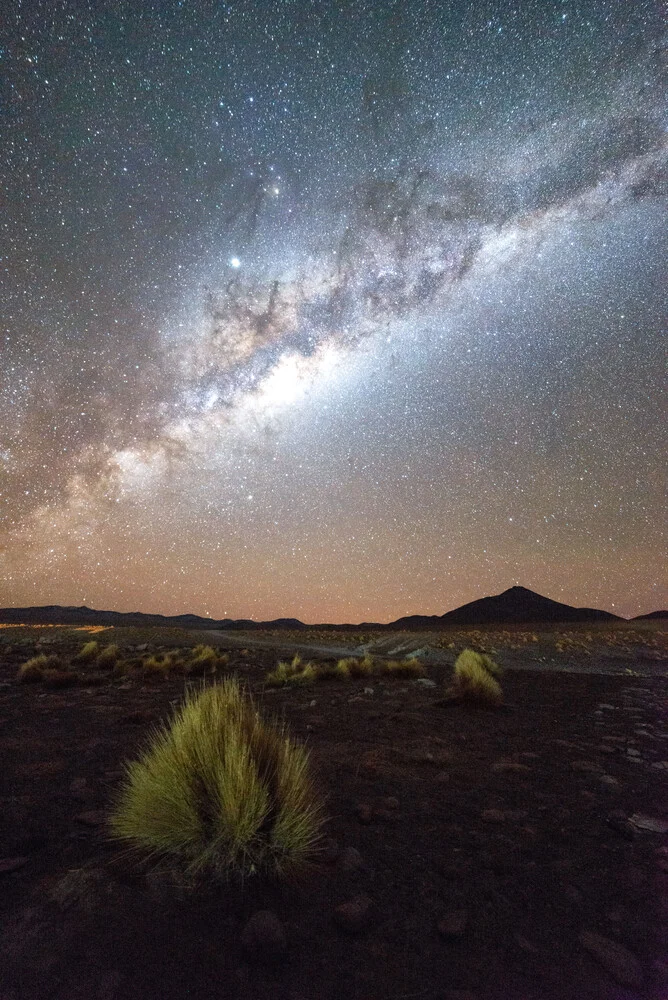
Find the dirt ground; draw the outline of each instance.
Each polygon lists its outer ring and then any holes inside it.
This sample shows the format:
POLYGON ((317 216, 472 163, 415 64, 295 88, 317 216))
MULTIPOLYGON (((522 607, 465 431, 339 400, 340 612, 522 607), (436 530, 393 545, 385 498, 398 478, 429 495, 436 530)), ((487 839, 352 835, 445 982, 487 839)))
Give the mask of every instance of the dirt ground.
POLYGON ((666 721, 668 660, 655 645, 647 671, 642 651, 623 649, 617 676, 591 671, 598 647, 566 649, 570 673, 548 669, 531 645, 507 652, 506 661, 524 661, 503 678, 505 705, 494 711, 438 702, 455 654, 443 643, 443 661, 427 668, 433 688, 418 680, 383 678, 323 682, 303 688, 264 689, 263 676, 277 661, 272 648, 232 649, 229 668, 247 682, 266 714, 285 717, 294 735, 306 740, 327 805, 326 850, 302 882, 280 885, 257 879, 185 893, 166 873, 137 869, 105 835, 105 814, 125 760, 142 746, 152 723, 167 716, 184 692, 182 675, 146 682, 124 678, 59 690, 15 682, 16 670, 33 649, 4 643, 0 648, 0 1000, 180 1000, 184 998, 322 1000, 666 1000, 668 996, 668 732, 666 721), (280 920, 287 944, 276 957, 244 946, 241 934, 253 913, 269 910, 280 920), (353 918, 346 929, 338 907, 351 901, 353 918), (588 673, 573 672, 579 658, 588 673))

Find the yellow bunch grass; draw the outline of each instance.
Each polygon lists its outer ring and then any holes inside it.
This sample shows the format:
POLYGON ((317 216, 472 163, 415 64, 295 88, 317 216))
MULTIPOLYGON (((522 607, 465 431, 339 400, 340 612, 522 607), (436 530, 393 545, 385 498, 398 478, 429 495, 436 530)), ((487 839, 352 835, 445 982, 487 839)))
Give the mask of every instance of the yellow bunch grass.
POLYGON ((169 724, 156 729, 140 759, 126 765, 126 774, 110 822, 111 834, 152 858, 168 858, 191 876, 206 870, 222 877, 237 872, 245 876, 264 869, 283 876, 307 864, 319 841, 323 813, 310 776, 307 750, 292 740, 284 728, 276 728, 263 721, 249 696, 242 691, 236 679, 227 678, 220 684, 189 692, 169 724))
POLYGON ((464 649, 455 663, 454 672, 455 684, 462 696, 468 700, 495 705, 502 701, 502 690, 498 682, 486 665, 482 655, 470 649, 464 649))

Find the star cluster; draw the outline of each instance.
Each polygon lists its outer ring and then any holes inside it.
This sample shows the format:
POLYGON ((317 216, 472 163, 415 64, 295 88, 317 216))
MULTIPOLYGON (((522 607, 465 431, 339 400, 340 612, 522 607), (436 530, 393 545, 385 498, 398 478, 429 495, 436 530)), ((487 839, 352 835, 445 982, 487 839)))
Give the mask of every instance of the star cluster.
POLYGON ((283 614, 307 621, 388 621, 406 613, 438 613, 519 582, 558 600, 634 615, 666 605, 661 382, 665 357, 668 164, 665 91, 668 44, 658 6, 650 0, 565 0, 330 3, 298 0, 216 3, 200 0, 142 3, 18 0, 0 38, 2 107, 0 255, 0 605, 81 604, 102 608, 269 619, 283 614))

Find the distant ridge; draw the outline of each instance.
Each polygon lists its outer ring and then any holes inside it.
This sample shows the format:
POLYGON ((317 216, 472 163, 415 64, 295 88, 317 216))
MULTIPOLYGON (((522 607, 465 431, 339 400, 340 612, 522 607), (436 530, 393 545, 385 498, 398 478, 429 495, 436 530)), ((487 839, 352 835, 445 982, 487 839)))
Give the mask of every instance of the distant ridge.
POLYGON ((521 586, 513 586, 500 594, 475 600, 441 616, 422 616, 418 615, 403 617, 391 624, 398 628, 438 628, 451 625, 464 625, 545 622, 588 622, 624 620, 613 614, 602 610, 586 608, 577 608, 552 600, 521 586))
MULTIPOLYGON (((325 629, 436 629, 462 625, 621 621, 627 620, 606 611, 588 608, 577 608, 552 600, 521 586, 513 586, 500 594, 475 600, 442 615, 414 615, 402 617, 388 624, 372 623, 334 625, 330 623, 309 626, 294 618, 282 618, 260 622, 247 619, 214 619, 191 614, 167 616, 137 612, 124 613, 112 611, 100 611, 86 607, 63 607, 55 605, 39 607, 0 609, 0 624, 30 624, 156 626, 198 629, 302 629, 310 627, 325 629)), ((637 617, 632 621, 668 618, 668 611, 660 610, 637 617)))
POLYGON ((83 606, 79 607, 64 607, 54 606, 0 609, 0 622, 4 624, 48 624, 79 625, 154 626, 205 629, 220 629, 231 628, 244 629, 267 628, 305 628, 304 624, 296 619, 284 618, 266 622, 255 622, 251 620, 214 619, 193 614, 170 616, 137 612, 124 613, 112 611, 100 611, 83 606))

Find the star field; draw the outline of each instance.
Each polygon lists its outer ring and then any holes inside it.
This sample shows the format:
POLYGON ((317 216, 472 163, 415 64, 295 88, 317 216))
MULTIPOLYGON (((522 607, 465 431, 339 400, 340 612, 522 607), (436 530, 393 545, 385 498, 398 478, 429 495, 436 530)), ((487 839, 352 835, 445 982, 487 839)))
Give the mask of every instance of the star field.
POLYGON ((388 621, 408 613, 438 613, 518 583, 559 600, 631 616, 665 606, 665 423, 661 404, 665 367, 668 160, 666 84, 668 40, 658 4, 645 0, 485 2, 205 2, 130 3, 16 0, 0 36, 0 174, 4 200, 0 228, 0 607, 58 603, 150 612, 323 621, 388 621))

